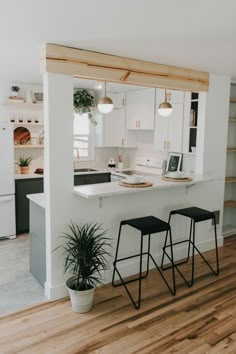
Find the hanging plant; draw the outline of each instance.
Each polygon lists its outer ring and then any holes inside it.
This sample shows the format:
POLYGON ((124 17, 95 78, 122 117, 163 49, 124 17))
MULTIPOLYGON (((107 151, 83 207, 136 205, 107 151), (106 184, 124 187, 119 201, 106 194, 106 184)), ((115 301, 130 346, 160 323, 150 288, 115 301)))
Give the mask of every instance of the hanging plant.
POLYGON ((74 111, 80 114, 88 113, 88 117, 92 123, 96 125, 97 123, 95 116, 95 109, 96 107, 94 95, 89 91, 84 89, 85 90, 77 90, 74 94, 74 111))

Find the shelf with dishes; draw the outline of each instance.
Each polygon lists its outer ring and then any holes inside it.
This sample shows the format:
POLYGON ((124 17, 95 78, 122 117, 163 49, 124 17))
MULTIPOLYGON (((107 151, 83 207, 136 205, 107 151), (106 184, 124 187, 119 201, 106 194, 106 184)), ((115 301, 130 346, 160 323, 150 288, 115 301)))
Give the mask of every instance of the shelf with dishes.
POLYGON ((236 208, 236 201, 234 200, 225 200, 224 203, 224 208, 236 208))
POLYGON ((14 147, 16 149, 23 149, 28 148, 26 149, 38 148, 42 148, 40 149, 44 148, 44 144, 15 144, 14 147))
POLYGON ((227 152, 236 152, 236 147, 228 147, 227 150, 227 152))
POLYGON ((42 109, 43 107, 43 103, 35 103, 19 102, 4 102, 6 103, 2 103, 1 105, 6 107, 23 108, 33 108, 42 109))
POLYGON ((41 122, 36 121, 34 122, 26 122, 22 121, 24 122, 11 122, 15 125, 14 126, 18 127, 23 126, 35 126, 42 127, 43 125, 43 123, 41 122))
POLYGON ((232 183, 236 183, 236 176, 229 176, 225 178, 225 183, 228 184, 232 183))

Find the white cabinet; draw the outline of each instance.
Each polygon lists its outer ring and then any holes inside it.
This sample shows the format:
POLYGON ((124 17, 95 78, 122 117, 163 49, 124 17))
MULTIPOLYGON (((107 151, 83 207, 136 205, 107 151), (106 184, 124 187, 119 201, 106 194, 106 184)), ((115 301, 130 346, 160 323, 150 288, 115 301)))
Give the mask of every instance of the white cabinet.
POLYGON ((108 93, 107 95, 113 100, 114 108, 110 113, 101 115, 98 126, 96 128, 97 142, 97 146, 126 146, 126 135, 125 112, 125 95, 122 93, 108 93))
POLYGON ((106 115, 103 115, 103 120, 104 128, 103 132, 104 136, 103 143, 102 145, 109 146, 124 146, 125 144, 126 131, 125 130, 125 109, 114 109, 112 112, 106 115))
POLYGON ((183 123, 184 113, 184 105, 183 101, 184 93, 180 91, 175 91, 177 99, 179 103, 171 101, 173 109, 172 113, 169 117, 165 117, 161 116, 158 112, 158 107, 160 103, 164 101, 165 97, 165 91, 161 89, 157 89, 156 100, 156 113, 155 136, 155 145, 158 151, 165 151, 182 152, 183 123))
POLYGON ((127 92, 126 97, 126 109, 127 129, 134 130, 154 130, 155 114, 155 88, 149 88, 147 89, 143 89, 132 91, 127 92))
POLYGON ((118 109, 125 108, 125 94, 123 93, 112 93, 108 92, 107 95, 109 97, 113 100, 114 108, 114 109, 118 109))

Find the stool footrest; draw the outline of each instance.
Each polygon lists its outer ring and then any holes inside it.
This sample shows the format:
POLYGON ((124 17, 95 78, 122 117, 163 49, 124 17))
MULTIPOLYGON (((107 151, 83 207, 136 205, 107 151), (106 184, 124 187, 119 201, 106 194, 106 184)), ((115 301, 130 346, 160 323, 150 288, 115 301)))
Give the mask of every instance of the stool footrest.
MULTIPOLYGON (((136 304, 135 300, 134 299, 126 285, 135 281, 136 281, 140 280, 140 277, 133 279, 132 279, 125 281, 124 279, 117 268, 116 263, 120 262, 121 261, 140 256, 140 254, 136 254, 138 255, 135 255, 127 257, 117 260, 113 262, 114 267, 114 271, 117 272, 118 275, 120 279, 120 283, 116 283, 113 281, 112 280, 112 285, 115 287, 124 286, 127 292, 127 293, 131 300, 135 308, 138 309, 140 306, 140 304, 136 304)), ((164 276, 159 266, 158 266, 151 253, 145 252, 146 253, 142 253, 142 255, 147 255, 150 257, 161 276, 166 285, 170 292, 173 296, 176 294, 176 290, 175 283, 173 285, 173 290, 171 287, 164 276)), ((141 279, 142 279, 146 278, 148 274, 148 270, 147 270, 145 275, 141 276, 141 279)))
MULTIPOLYGON (((191 244, 194 249, 196 250, 203 260, 207 265, 214 275, 218 276, 219 275, 219 271, 218 267, 216 271, 215 271, 203 255, 197 247, 192 241, 193 240, 185 240, 181 241, 172 243, 172 247, 173 246, 183 243, 186 243, 191 244)), ((182 273, 179 269, 178 266, 188 263, 189 259, 189 255, 184 261, 174 262, 174 266, 175 268, 178 272, 187 285, 190 287, 193 285, 193 279, 190 281, 186 280, 182 273)), ((163 247, 163 252, 168 258, 172 263, 171 259, 166 251, 166 248, 170 247, 170 245, 165 245, 167 246, 163 247)), ((162 264, 161 268, 163 271, 168 269, 172 268, 172 265, 164 267, 162 264)))

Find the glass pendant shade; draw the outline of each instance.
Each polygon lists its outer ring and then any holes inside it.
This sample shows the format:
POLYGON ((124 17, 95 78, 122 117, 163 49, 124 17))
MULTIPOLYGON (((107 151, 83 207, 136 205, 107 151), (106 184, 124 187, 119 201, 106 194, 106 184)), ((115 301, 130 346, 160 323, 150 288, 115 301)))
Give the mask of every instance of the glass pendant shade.
POLYGON ((161 103, 159 106, 158 111, 161 116, 165 116, 165 117, 169 116, 172 112, 173 110, 172 105, 168 102, 164 101, 166 102, 161 103))
POLYGON ((98 109, 100 112, 105 114, 111 112, 113 109, 113 105, 114 107, 112 99, 106 96, 103 97, 99 100, 97 105, 98 109))
POLYGON ((113 110, 114 104, 113 106, 113 102, 111 98, 106 96, 106 81, 105 83, 105 96, 100 99, 99 100, 97 104, 98 109, 101 113, 105 114, 109 113, 113 110))
POLYGON ((158 108, 158 111, 160 115, 166 117, 170 115, 172 113, 173 109, 171 103, 167 102, 166 89, 165 92, 165 101, 160 104, 158 108))

